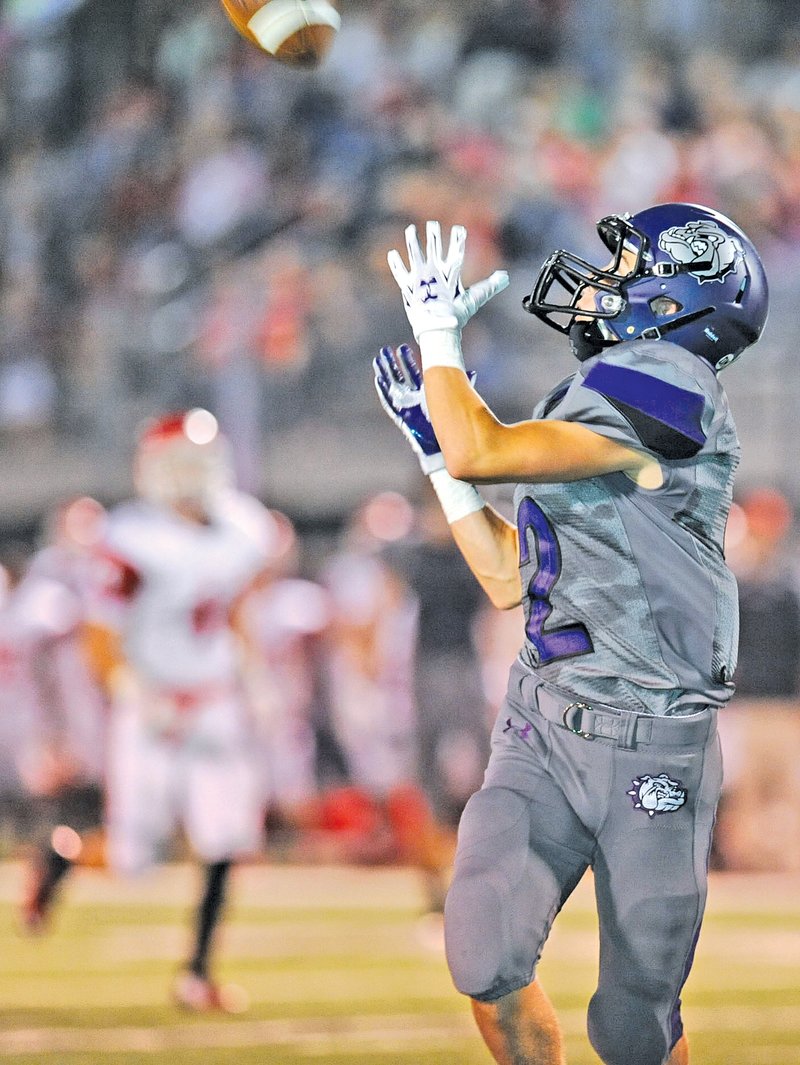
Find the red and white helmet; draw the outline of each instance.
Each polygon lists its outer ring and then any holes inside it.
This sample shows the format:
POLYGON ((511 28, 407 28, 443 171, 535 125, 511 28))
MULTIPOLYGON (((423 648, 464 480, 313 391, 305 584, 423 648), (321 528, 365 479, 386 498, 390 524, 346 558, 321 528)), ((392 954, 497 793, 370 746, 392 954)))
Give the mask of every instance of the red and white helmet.
POLYGON ((172 413, 158 418, 146 425, 139 439, 134 466, 134 479, 137 492, 141 497, 159 505, 174 506, 187 503, 206 507, 219 493, 234 486, 234 474, 229 444, 220 431, 217 420, 211 412, 200 407, 188 411, 172 413))

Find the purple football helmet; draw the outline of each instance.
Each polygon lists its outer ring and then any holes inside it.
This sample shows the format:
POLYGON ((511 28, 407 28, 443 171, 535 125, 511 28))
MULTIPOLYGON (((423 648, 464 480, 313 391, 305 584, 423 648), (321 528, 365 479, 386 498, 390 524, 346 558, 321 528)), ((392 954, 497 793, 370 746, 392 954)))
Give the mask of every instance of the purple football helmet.
POLYGON ((768 313, 768 287, 762 263, 753 244, 733 222, 714 210, 693 204, 671 203, 651 207, 634 215, 611 215, 598 221, 597 230, 614 261, 602 269, 567 251, 557 250, 544 262, 531 293, 522 306, 550 326, 574 338, 576 326, 584 338, 584 356, 618 341, 665 338, 697 354, 719 369, 730 363, 761 335, 768 313), (574 306, 587 286, 595 290, 593 311, 574 306), (616 276, 624 257, 628 273, 616 276))

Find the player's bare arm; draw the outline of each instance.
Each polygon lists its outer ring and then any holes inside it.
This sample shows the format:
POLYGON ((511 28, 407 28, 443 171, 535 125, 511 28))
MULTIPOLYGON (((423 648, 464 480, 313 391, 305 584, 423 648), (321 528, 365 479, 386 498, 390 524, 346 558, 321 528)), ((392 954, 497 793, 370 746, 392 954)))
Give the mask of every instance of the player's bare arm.
POLYGON ((83 625, 81 642, 88 664, 104 689, 108 691, 112 688, 114 676, 124 664, 126 659, 122 647, 122 639, 120 633, 105 625, 87 620, 83 625))
MULTIPOLYGON (((545 422, 527 421, 509 425, 499 422, 477 394, 465 375, 457 370, 434 367, 428 371, 425 391, 430 405, 439 391, 443 392, 437 437, 441 437, 442 457, 449 475, 472 484, 524 480, 534 482, 569 481, 621 470, 645 488, 658 488, 663 480, 660 466, 651 456, 624 447, 577 424, 555 421, 545 422)), ((519 574, 519 542, 517 528, 487 504, 483 507, 451 522, 451 531, 459 549, 494 606, 510 610, 522 601, 519 574)))
POLYGON ((450 524, 451 533, 464 559, 493 605, 502 610, 512 609, 521 603, 521 586, 519 572, 519 538, 517 528, 487 503, 483 508, 455 521, 450 524))
POLYGON ((476 483, 517 482, 553 482, 568 481, 621 471, 645 488, 658 488, 663 482, 660 465, 653 456, 621 445, 581 425, 556 420, 530 421, 508 424, 501 423, 469 384, 464 373, 456 368, 433 366, 425 373, 425 390, 430 414, 448 471, 453 477, 476 483))

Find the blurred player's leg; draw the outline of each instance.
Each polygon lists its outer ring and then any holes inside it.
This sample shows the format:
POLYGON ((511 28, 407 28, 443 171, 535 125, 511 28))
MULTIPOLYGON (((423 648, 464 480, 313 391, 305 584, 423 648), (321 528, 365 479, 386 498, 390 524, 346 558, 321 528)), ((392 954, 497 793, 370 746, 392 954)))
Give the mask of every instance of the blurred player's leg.
POLYGON ((444 908, 444 901, 449 879, 453 847, 444 829, 435 819, 431 805, 420 787, 411 783, 394 787, 385 799, 385 807, 401 858, 420 871, 426 898, 427 913, 442 915, 444 908))
POLYGON ((229 985, 220 986, 211 979, 209 972, 209 958, 215 935, 223 914, 232 863, 229 859, 205 864, 204 869, 204 887, 196 913, 194 946, 191 959, 175 981, 173 993, 177 1006, 196 1012, 219 1010, 229 1012, 240 1012, 248 1004, 242 991, 229 985))
MULTIPOLYGON (((50 823, 56 822, 52 830, 36 843, 27 867, 20 914, 22 928, 32 934, 45 931, 65 880, 76 866, 96 868, 105 865, 105 840, 103 830, 98 827, 86 827, 99 819, 99 799, 95 801, 92 788, 77 789, 58 799, 55 813, 59 819, 51 818, 50 823), (83 811, 72 801, 76 795, 83 801, 83 811)), ((47 801, 50 806, 54 800, 49 796, 47 801)))
POLYGON ((151 867, 173 832, 176 821, 176 793, 180 780, 179 766, 173 744, 155 734, 149 725, 139 701, 144 699, 143 693, 132 688, 115 705, 109 729, 106 810, 106 825, 108 837, 108 860, 113 870, 124 875, 135 875, 151 867))
POLYGON ((230 719, 230 708, 223 702, 206 708, 206 735, 211 738, 215 721, 220 726, 216 745, 210 745, 207 751, 185 751, 182 765, 184 786, 181 815, 192 848, 204 863, 205 881, 196 912, 195 935, 192 955, 184 971, 179 974, 173 990, 176 1001, 181 1007, 195 1011, 220 1010, 237 1013, 247 1007, 246 993, 236 986, 216 984, 211 973, 211 957, 217 931, 223 916, 230 874, 237 856, 257 854, 262 845, 263 793, 250 757, 233 736, 227 750, 221 725, 230 719))
POLYGON ((59 887, 78 859, 82 848, 80 836, 72 829, 65 826, 58 826, 47 841, 39 846, 28 870, 28 878, 22 904, 22 924, 26 930, 35 933, 43 931, 46 927, 59 887))
POLYGON ((208 979, 208 958, 213 937, 220 920, 225 902, 231 864, 229 859, 205 865, 205 887, 196 913, 195 949, 188 967, 191 972, 204 979, 208 979))

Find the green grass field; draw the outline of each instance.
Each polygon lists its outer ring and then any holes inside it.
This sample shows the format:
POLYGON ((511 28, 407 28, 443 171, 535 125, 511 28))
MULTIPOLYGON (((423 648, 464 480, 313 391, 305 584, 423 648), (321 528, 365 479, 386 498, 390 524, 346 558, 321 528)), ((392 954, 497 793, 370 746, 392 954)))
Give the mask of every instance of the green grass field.
MULTIPOLYGON (((251 999, 250 1010, 238 1016, 187 1016, 169 1005, 169 984, 188 941, 187 921, 196 875, 190 866, 164 867, 138 883, 119 883, 99 873, 83 872, 70 883, 50 935, 28 940, 17 931, 15 907, 22 872, 17 864, 0 865, 0 918, 3 928, 0 962, 0 1065, 298 1065, 488 1065, 490 1059, 475 1033, 466 1002, 452 989, 441 952, 419 941, 418 916, 421 897, 414 876, 406 870, 263 866, 239 870, 219 951, 220 975, 245 987, 251 999)), ((798 879, 717 875, 712 882, 712 896, 695 967, 685 995, 685 1018, 692 1037, 693 1065, 798 1065, 800 1061, 800 883, 798 879)), ((595 976, 596 937, 590 882, 583 883, 558 921, 541 966, 542 978, 561 1013, 571 1065, 598 1065, 584 1035, 584 1014, 595 976)))

